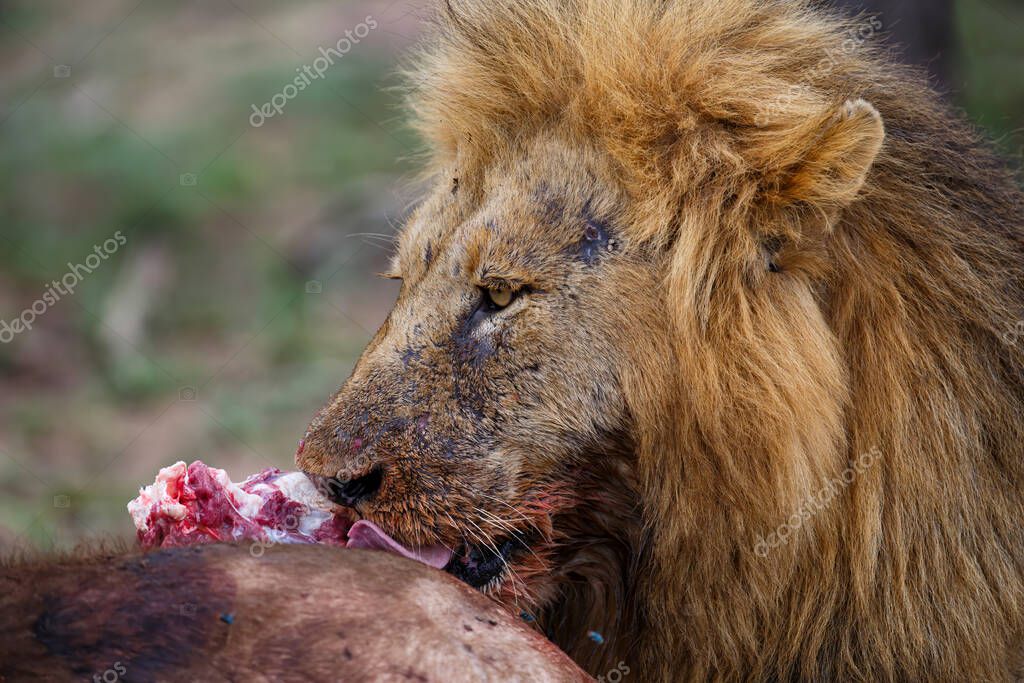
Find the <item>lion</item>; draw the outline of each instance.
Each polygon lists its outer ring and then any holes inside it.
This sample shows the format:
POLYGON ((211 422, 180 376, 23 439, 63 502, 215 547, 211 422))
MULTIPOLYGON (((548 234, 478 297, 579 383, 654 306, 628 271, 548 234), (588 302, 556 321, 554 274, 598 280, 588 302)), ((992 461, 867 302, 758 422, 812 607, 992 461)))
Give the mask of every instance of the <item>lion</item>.
POLYGON ((624 661, 638 680, 1010 681, 1020 674, 1024 620, 1024 343, 1011 333, 1024 317, 1024 200, 1013 175, 971 128, 930 90, 922 74, 895 63, 878 42, 879 20, 838 16, 798 0, 448 0, 409 69, 412 122, 428 145, 426 173, 433 187, 402 228, 389 276, 402 280, 396 304, 337 394, 314 416, 296 459, 301 469, 336 485, 337 499, 407 544, 445 544, 457 554, 446 570, 531 619, 591 674, 601 676, 624 661))

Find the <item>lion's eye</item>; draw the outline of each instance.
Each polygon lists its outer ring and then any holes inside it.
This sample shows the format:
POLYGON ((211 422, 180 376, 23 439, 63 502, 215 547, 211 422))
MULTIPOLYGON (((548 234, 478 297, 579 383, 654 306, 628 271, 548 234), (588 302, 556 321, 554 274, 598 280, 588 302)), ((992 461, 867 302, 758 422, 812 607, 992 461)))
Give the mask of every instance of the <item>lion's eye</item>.
POLYGON ((506 308, 518 295, 518 291, 514 291, 509 289, 494 289, 488 288, 484 290, 484 295, 488 304, 492 309, 497 310, 506 308))

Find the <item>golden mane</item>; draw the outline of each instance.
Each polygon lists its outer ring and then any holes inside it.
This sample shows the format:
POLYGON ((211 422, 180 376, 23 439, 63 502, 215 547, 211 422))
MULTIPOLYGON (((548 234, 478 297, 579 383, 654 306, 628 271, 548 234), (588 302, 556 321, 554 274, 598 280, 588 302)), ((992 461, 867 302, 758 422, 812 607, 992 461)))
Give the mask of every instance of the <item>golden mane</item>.
POLYGON ((629 199, 622 229, 660 255, 676 348, 660 375, 635 388, 629 404, 637 424, 637 465, 652 548, 639 575, 645 623, 627 657, 646 678, 665 680, 1009 680, 1016 674, 1024 629, 1024 337, 1024 247, 1021 191, 1010 173, 912 70, 895 65, 878 44, 878 19, 831 16, 807 2, 762 0, 449 0, 410 72, 414 125, 432 148, 430 170, 474 174, 545 132, 606 156, 629 199), (834 495, 764 557, 754 547, 831 484, 834 495), (785 277, 752 276, 749 263, 763 254, 785 277), (867 454, 871 463, 845 482, 845 473, 867 454))

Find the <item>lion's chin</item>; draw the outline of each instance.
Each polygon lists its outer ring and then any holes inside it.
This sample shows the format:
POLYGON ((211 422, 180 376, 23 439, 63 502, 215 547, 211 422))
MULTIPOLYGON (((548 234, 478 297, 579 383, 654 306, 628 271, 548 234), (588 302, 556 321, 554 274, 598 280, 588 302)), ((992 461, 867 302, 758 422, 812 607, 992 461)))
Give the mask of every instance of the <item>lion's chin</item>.
POLYGON ((516 558, 523 552, 530 552, 527 543, 519 539, 507 538, 493 541, 485 545, 475 545, 467 544, 457 550, 444 570, 472 587, 489 594, 497 591, 510 577, 512 573, 511 567, 516 558))
POLYGON ((554 601, 558 594, 557 569, 553 562, 554 545, 537 535, 532 537, 499 538, 479 546, 467 544, 457 550, 452 560, 444 570, 492 599, 502 604, 528 622, 532 622, 543 608, 554 601))

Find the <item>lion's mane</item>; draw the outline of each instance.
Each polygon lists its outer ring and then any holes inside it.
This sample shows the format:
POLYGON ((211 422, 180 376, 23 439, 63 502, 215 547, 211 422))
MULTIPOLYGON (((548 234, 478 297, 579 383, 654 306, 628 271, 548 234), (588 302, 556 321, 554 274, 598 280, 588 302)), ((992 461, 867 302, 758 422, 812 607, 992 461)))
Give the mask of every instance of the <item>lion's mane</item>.
POLYGON ((643 680, 1008 680, 1017 674, 1024 614, 1024 251, 1021 191, 1011 173, 928 88, 922 75, 896 64, 880 45, 878 19, 830 16, 808 2, 762 0, 449 0, 411 70, 414 123, 430 145, 434 168, 480 169, 543 130, 607 156, 630 200, 622 228, 663 256, 667 321, 676 347, 658 375, 635 387, 629 405, 636 421, 637 469, 650 541, 635 579, 643 599, 638 633, 604 635, 634 644, 623 655, 643 680), (770 268, 751 276, 751 253, 763 253, 770 268))

